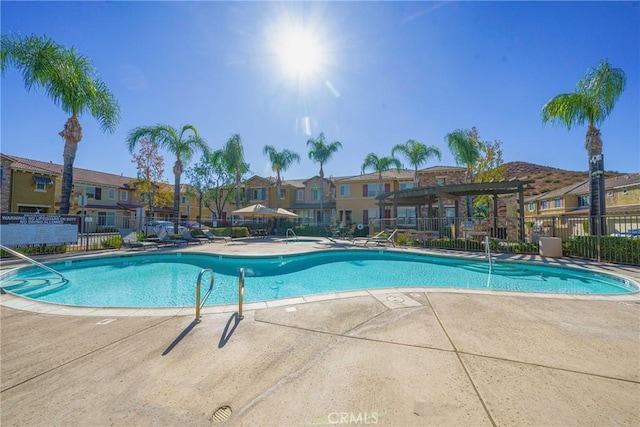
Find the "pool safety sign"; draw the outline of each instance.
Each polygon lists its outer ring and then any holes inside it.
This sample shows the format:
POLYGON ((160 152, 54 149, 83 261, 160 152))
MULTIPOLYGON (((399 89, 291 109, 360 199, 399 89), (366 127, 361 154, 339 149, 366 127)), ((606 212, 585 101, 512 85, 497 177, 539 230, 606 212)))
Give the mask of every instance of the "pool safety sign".
POLYGON ((79 220, 78 216, 68 215, 40 214, 12 213, 2 213, 0 216, 0 244, 9 247, 14 247, 40 245, 53 245, 76 244, 78 240, 78 228, 79 220))

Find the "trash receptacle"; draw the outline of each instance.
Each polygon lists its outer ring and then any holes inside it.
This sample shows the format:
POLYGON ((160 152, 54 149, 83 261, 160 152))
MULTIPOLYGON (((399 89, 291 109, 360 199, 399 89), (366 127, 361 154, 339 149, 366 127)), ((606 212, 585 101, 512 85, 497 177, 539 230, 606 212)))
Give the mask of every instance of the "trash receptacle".
POLYGON ((549 257, 562 257, 562 242, 561 238, 555 237, 540 237, 539 242, 539 252, 540 256, 549 257))

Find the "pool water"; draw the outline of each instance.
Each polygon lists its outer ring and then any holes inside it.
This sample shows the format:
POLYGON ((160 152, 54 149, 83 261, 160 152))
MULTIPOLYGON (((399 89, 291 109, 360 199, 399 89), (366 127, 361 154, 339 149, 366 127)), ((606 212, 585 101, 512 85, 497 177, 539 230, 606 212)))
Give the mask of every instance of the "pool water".
MULTIPOLYGON (((2 286, 6 291, 49 302, 85 306, 128 307, 168 307, 193 305, 197 278, 202 269, 209 268, 214 271, 214 289, 206 305, 237 303, 238 297, 238 275, 240 267, 246 270, 244 301, 248 302, 368 288, 417 287, 431 287, 581 294, 623 294, 639 290, 634 284, 624 279, 587 270, 547 266, 533 263, 493 262, 489 278, 489 264, 485 261, 430 255, 401 253, 387 250, 331 250, 298 255, 288 255, 264 257, 238 257, 182 253, 126 255, 47 263, 51 267, 63 274, 70 283, 60 285, 60 281, 51 273, 36 267, 26 267, 2 276, 2 286)), ((209 274, 204 274, 202 282, 203 294, 209 286, 209 274)))

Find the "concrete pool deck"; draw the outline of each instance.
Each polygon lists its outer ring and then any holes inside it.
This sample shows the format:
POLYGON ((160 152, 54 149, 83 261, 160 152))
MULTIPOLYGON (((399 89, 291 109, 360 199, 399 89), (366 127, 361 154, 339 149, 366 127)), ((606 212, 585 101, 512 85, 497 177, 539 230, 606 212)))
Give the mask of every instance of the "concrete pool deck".
MULTIPOLYGON (((245 319, 237 320, 235 305, 207 308, 200 324, 193 324, 194 309, 148 310, 76 309, 32 302, 6 294, 0 296, 1 365, 0 422, 3 426, 96 425, 213 425, 227 414, 214 414, 217 408, 229 406, 231 413, 221 425, 251 425, 262 426, 372 424, 385 425, 640 425, 640 295, 608 296, 582 296, 413 288, 361 291, 245 305, 245 319)), ((345 245, 276 243, 266 240, 186 246, 178 251, 255 254, 289 253, 345 245)), ((516 258, 595 268, 640 280, 640 268, 563 259, 549 260, 529 256, 516 258)))

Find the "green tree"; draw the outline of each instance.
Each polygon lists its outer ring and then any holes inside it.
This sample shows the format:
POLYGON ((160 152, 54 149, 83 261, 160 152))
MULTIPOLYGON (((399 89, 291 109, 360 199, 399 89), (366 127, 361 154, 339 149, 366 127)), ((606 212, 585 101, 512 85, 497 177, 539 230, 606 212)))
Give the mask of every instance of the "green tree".
MULTIPOLYGON (((601 134, 598 128, 611 113, 615 104, 625 88, 626 82, 626 76, 622 69, 611 67, 607 60, 601 60, 597 67, 588 69, 584 78, 578 82, 576 90, 572 93, 565 93, 555 96, 542 107, 542 123, 553 122, 558 122, 566 126, 569 131, 573 125, 588 123, 585 144, 592 176, 590 180, 590 216, 601 220, 600 226, 603 232, 605 211, 604 196, 604 180, 602 167, 597 170, 592 166, 597 164, 597 156, 602 156, 602 145, 601 134)), ((596 227, 592 227, 592 233, 595 233, 596 227)), ((599 162, 601 167, 603 162, 599 162)))
MULTIPOLYGON (((473 167, 474 182, 492 182, 504 180, 506 175, 506 169, 503 163, 503 154, 500 141, 489 142, 485 141, 480 141, 478 145, 479 155, 478 159, 473 167)), ((488 216, 490 206, 496 200, 487 195, 481 195, 474 198, 473 205, 476 215, 476 217, 479 212, 482 217, 488 216)))
POLYGON ((203 154, 199 162, 187 171, 187 175, 190 179, 191 184, 196 190, 199 201, 200 216, 201 214, 202 203, 217 218, 222 218, 222 213, 227 203, 231 203, 235 198, 236 192, 233 185, 234 179, 234 173, 228 170, 224 160, 224 154, 223 150, 216 150, 216 151, 203 154))
POLYGON ((98 122, 102 131, 113 133, 120 119, 120 109, 118 103, 103 81, 97 77, 98 73, 91 60, 77 52, 73 47, 69 49, 58 44, 46 36, 39 37, 35 35, 24 37, 2 34, 0 44, 0 69, 3 75, 11 65, 21 72, 26 89, 29 90, 34 86, 42 87, 51 100, 70 116, 60 134, 65 140, 63 155, 63 173, 60 206, 60 213, 68 215, 73 185, 73 167, 79 142, 83 139, 82 128, 78 118, 85 113, 91 114, 98 122))
MULTIPOLYGON (((368 169, 378 174, 378 195, 382 194, 384 189, 383 182, 383 178, 382 174, 392 168, 399 170, 402 168, 401 162, 393 156, 387 156, 379 157, 373 153, 369 153, 366 157, 361 167, 362 173, 365 173, 368 169)), ((380 219, 384 218, 384 207, 383 202, 380 198, 379 205, 379 217, 380 219)))
POLYGON ((236 209, 240 209, 241 205, 241 192, 242 176, 249 171, 249 167, 244 158, 244 151, 240 135, 238 134, 234 134, 227 141, 223 149, 223 156, 224 162, 228 170, 233 172, 235 175, 236 209))
POLYGON ((133 155, 132 162, 136 163, 137 169, 137 178, 131 182, 132 187, 136 190, 139 195, 139 199, 148 206, 149 218, 154 218, 154 207, 161 207, 170 205, 173 195, 169 192, 164 190, 157 184, 162 181, 164 173, 164 159, 159 153, 157 145, 152 143, 149 138, 144 138, 140 140, 138 153, 133 155))
MULTIPOLYGON (((474 127, 470 130, 459 129, 445 135, 445 140, 456 161, 457 164, 461 164, 466 166, 466 182, 469 183, 473 182, 473 167, 478 160, 480 155, 479 146, 480 139, 476 128, 474 127)), ((472 217, 472 201, 471 196, 467 196, 467 216, 472 217)))
POLYGON ((325 139, 324 133, 321 132, 318 137, 314 139, 312 138, 307 141, 307 147, 309 148, 308 157, 313 161, 320 164, 320 169, 319 173, 320 181, 320 224, 324 223, 323 201, 324 197, 324 191, 323 187, 324 181, 324 174, 323 167, 343 145, 338 141, 327 143, 325 139))
POLYGON ((277 175, 276 184, 277 190, 277 194, 276 198, 277 208, 280 208, 281 175, 281 171, 284 172, 295 162, 299 163, 300 157, 298 154, 288 149, 278 152, 275 147, 266 144, 263 149, 263 153, 269 157, 272 169, 277 175))
POLYGON ((154 126, 143 126, 133 129, 128 135, 126 141, 130 152, 133 153, 136 146, 142 139, 149 138, 151 142, 167 150, 176 156, 176 160, 174 164, 173 171, 175 176, 173 213, 174 219, 174 233, 178 233, 178 226, 180 207, 180 184, 181 178, 184 168, 184 162, 189 162, 196 151, 209 152, 209 149, 205 141, 200 136, 196 128, 191 125, 184 125, 180 130, 165 124, 158 124, 154 126))
POLYGON ((427 162, 430 158, 435 157, 439 160, 441 160, 441 152, 436 146, 428 146, 412 139, 410 139, 404 144, 398 144, 392 148, 391 155, 393 158, 398 153, 402 154, 414 168, 414 186, 419 187, 418 167, 427 162))

